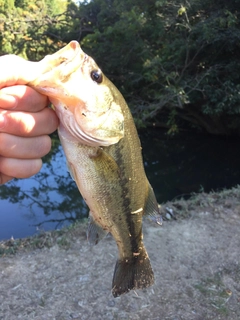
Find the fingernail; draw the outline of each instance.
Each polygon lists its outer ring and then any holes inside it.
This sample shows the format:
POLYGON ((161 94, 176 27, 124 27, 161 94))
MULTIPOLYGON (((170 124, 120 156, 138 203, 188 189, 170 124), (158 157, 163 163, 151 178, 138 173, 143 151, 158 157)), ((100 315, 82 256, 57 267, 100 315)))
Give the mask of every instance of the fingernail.
POLYGON ((17 106, 17 100, 14 96, 6 94, 5 94, 1 92, 0 97, 0 108, 5 109, 15 109, 17 106))
POLYGON ((5 125, 5 118, 1 113, 0 115, 0 129, 3 129, 5 125))

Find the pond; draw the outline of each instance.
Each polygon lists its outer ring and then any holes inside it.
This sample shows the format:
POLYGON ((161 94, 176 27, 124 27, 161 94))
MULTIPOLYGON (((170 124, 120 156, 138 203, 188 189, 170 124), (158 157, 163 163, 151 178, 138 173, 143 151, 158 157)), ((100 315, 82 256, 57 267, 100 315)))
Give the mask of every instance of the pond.
MULTIPOLYGON (((182 133, 174 137, 170 137, 162 130, 152 130, 148 129, 140 133, 140 138, 142 143, 145 169, 150 182, 154 189, 158 202, 162 203, 177 197, 188 197, 194 192, 217 190, 233 187, 240 183, 240 139, 230 137, 226 138, 200 135, 190 132, 182 133)), ((0 187, 0 240, 4 239, 26 237, 45 230, 52 230, 69 224, 78 219, 86 218, 88 214, 88 209, 80 195, 78 190, 67 171, 65 160, 62 149, 58 142, 57 136, 53 134, 54 144, 52 154, 48 155, 39 174, 29 179, 17 180, 12 181, 0 187)))

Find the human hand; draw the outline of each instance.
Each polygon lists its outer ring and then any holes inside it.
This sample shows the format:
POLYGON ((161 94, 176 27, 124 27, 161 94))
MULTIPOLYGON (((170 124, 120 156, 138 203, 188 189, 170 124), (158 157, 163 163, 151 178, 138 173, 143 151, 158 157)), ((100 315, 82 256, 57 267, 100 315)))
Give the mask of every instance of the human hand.
MULTIPOLYGON (((51 147, 51 138, 47 135, 56 130, 58 123, 58 119, 54 111, 46 107, 49 102, 47 98, 24 84, 28 82, 25 76, 23 65, 29 67, 30 62, 24 60, 18 57, 10 55, 8 58, 8 70, 1 72, 0 79, 0 172, 0 184, 5 183, 13 178, 26 178, 35 174, 41 169, 42 163, 41 158, 49 152, 51 147), (17 62, 16 68, 11 67, 17 62)), ((5 56, 0 58, 0 69, 6 62, 5 56)))

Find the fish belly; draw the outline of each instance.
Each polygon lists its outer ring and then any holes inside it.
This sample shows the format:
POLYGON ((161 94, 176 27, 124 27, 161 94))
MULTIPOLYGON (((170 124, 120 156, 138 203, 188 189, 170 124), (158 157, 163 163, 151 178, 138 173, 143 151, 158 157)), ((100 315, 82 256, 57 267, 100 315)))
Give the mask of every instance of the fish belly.
MULTIPOLYGON (((74 143, 70 142, 60 134, 59 135, 66 155, 69 169, 81 193, 89 208, 92 219, 88 237, 92 243, 97 243, 97 239, 102 238, 99 234, 99 227, 107 232, 111 233, 117 244, 119 253, 119 258, 116 263, 112 284, 112 291, 114 298, 133 289, 141 289, 149 286, 154 283, 154 276, 148 256, 142 240, 142 214, 141 210, 135 212, 131 211, 131 195, 127 194, 130 189, 132 193, 131 182, 126 183, 126 179, 122 179, 121 171, 115 159, 102 148, 85 146, 78 143, 74 143)), ((141 182, 147 187, 148 180, 141 182)))

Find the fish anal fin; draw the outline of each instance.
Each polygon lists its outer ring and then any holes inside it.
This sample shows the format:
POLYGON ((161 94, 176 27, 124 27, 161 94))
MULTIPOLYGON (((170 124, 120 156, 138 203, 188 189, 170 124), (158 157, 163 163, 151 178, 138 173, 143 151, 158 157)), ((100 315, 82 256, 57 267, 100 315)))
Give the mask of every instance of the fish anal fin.
POLYGON ((163 222, 162 217, 160 214, 160 213, 157 201, 153 190, 150 184, 148 182, 148 189, 147 196, 144 208, 144 215, 149 215, 154 222, 160 225, 162 225, 163 222))
POLYGON ((87 239, 90 245, 94 245, 98 244, 98 242, 104 238, 108 233, 108 231, 103 229, 93 218, 90 212, 89 216, 89 220, 87 234, 87 239))
POLYGON ((143 248, 142 252, 138 255, 133 256, 129 259, 118 260, 116 263, 114 273, 112 285, 112 293, 114 297, 117 297, 132 290, 137 289, 141 289, 146 288, 154 284, 154 276, 152 268, 145 248, 143 248))

